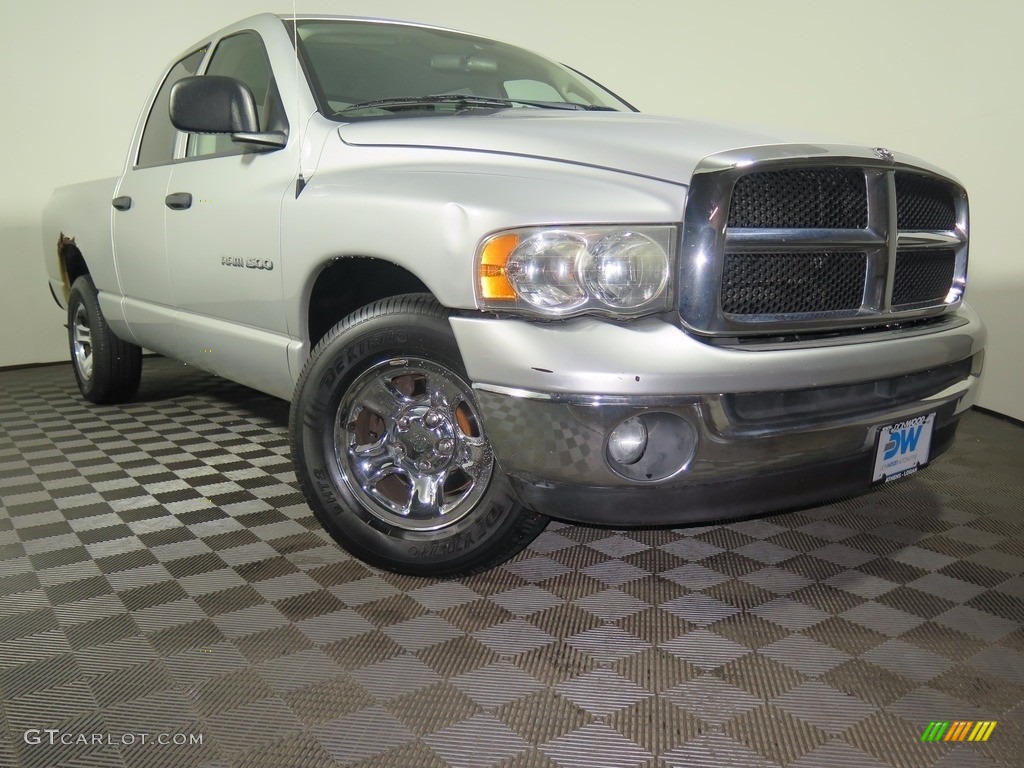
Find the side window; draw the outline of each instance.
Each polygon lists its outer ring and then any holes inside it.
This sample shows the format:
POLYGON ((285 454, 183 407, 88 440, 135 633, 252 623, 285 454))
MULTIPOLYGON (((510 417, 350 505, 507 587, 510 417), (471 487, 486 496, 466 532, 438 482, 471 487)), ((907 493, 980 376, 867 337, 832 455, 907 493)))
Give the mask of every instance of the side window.
POLYGON ((182 78, 195 74, 208 48, 204 47, 190 54, 173 66, 164 81, 150 110, 143 133, 136 164, 140 166, 167 163, 173 159, 177 131, 171 124, 169 116, 169 94, 172 86, 182 78))
MULTIPOLYGON (((286 122, 283 109, 264 46, 259 36, 250 32, 243 32, 224 39, 217 45, 204 75, 218 75, 232 77, 244 83, 254 96, 260 131, 286 130, 286 122)), ((192 157, 226 154, 240 154, 246 151, 244 147, 231 141, 228 135, 189 134, 186 155, 192 157)))

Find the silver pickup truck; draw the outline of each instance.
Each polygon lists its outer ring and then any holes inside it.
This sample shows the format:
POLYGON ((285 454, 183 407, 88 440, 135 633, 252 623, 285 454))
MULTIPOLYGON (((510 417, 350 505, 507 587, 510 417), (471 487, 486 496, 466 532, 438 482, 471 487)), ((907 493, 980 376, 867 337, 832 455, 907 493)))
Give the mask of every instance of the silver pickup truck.
POLYGON ((58 189, 42 217, 51 293, 67 311, 72 364, 83 395, 97 404, 128 400, 138 388, 143 347, 291 401, 290 429, 296 473, 314 514, 345 549, 378 567, 414 574, 466 574, 500 562, 522 548, 553 518, 617 526, 673 525, 821 502, 913 473, 951 445, 960 415, 973 403, 984 356, 984 325, 963 301, 968 254, 968 201, 962 185, 937 168, 887 149, 785 140, 710 124, 644 115, 592 80, 569 68, 503 43, 425 25, 351 18, 259 15, 212 34, 173 60, 145 105, 120 176, 58 189))

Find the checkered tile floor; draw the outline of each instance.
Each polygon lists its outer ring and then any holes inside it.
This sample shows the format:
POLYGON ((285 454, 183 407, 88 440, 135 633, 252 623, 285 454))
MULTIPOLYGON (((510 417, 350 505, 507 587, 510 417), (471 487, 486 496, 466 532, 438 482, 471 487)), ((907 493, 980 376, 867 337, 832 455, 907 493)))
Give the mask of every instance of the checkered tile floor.
POLYGON ((320 530, 297 491, 288 456, 286 404, 166 361, 150 358, 137 403, 97 409, 77 399, 69 366, 0 372, 0 766, 262 766, 305 768, 336 765, 536 768, 714 766, 989 768, 1024 765, 1024 430, 980 413, 967 416, 958 445, 921 476, 868 495, 790 514, 684 530, 616 531, 552 524, 528 550, 503 567, 462 580, 434 581, 380 573, 347 556, 320 530), (930 721, 997 721, 985 743, 920 742, 930 721))

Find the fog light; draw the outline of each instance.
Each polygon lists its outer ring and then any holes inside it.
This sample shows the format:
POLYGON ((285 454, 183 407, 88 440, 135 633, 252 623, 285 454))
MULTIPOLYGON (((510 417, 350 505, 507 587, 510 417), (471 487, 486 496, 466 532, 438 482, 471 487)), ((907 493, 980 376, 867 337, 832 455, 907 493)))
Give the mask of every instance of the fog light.
POLYGON ((638 417, 632 417, 620 423, 611 433, 609 437, 608 448, 609 454, 612 459, 622 465, 632 465, 639 461, 643 456, 646 450, 648 441, 648 430, 643 420, 638 417))
POLYGON ((698 433, 692 425, 678 414, 661 411, 644 410, 642 414, 624 419, 611 432, 608 438, 606 453, 607 466, 618 475, 636 483, 655 483, 665 481, 688 469, 695 455, 698 441, 698 433))

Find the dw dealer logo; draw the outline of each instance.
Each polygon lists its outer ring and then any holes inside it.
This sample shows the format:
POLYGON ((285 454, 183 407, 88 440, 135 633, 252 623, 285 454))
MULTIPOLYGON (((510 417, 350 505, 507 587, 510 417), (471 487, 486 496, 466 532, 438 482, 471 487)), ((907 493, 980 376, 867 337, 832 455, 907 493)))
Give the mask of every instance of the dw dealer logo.
POLYGON ((924 427, 923 422, 909 428, 894 430, 890 433, 890 439, 886 444, 885 448, 884 459, 888 461, 894 458, 898 455, 904 454, 910 451, 916 451, 924 427))
POLYGON ((966 741, 975 742, 983 742, 988 740, 997 724, 997 721, 965 721, 941 722, 931 722, 923 732, 921 738, 921 742, 962 742, 966 741))

